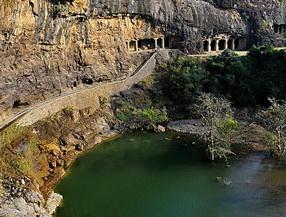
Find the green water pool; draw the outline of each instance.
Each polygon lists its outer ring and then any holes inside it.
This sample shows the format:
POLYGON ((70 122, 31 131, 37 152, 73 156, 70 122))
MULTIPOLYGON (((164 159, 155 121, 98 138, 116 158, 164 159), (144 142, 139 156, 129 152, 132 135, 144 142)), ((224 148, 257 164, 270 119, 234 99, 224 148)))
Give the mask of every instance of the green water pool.
POLYGON ((253 154, 232 162, 231 168, 222 163, 212 163, 206 160, 203 154, 197 151, 190 151, 186 146, 192 140, 168 134, 140 133, 126 134, 120 138, 99 146, 83 155, 74 163, 66 177, 56 186, 56 191, 64 196, 63 205, 57 210, 56 217, 286 217, 286 167, 274 165, 264 154, 253 154))

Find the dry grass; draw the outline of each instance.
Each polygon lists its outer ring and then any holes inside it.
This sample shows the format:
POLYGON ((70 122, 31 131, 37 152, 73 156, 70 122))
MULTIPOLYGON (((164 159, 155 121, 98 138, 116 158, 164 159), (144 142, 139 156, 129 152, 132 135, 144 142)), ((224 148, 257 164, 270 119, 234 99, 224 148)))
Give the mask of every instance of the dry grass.
POLYGON ((12 177, 23 175, 30 177, 37 181, 40 185, 42 182, 42 178, 48 174, 48 163, 47 159, 45 155, 41 153, 39 147, 42 143, 34 133, 32 133, 31 129, 27 128, 20 127, 15 125, 11 125, 11 126, 2 131, 0 135, 0 173, 9 176, 14 176, 12 177))
POLYGON ((21 127, 16 125, 17 124, 13 124, 11 125, 0 132, 0 150, 4 147, 10 144, 16 139, 22 135, 29 130, 28 129, 28 128, 21 127))

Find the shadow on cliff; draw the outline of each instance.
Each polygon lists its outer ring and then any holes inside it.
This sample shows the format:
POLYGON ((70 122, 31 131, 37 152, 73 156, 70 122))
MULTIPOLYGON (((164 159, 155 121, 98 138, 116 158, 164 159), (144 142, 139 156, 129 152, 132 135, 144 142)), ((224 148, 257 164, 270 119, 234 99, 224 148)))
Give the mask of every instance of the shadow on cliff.
POLYGON ((54 5, 59 5, 60 4, 64 5, 68 3, 72 4, 74 1, 75 0, 48 0, 48 2, 54 5))

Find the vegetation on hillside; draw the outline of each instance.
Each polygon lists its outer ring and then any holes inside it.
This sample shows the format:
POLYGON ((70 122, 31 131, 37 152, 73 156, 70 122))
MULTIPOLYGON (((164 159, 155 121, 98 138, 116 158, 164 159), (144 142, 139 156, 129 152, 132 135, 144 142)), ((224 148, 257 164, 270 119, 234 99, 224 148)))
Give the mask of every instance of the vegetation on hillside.
MULTIPOLYGON (((194 59, 189 57, 182 57, 175 61, 168 64, 162 68, 165 73, 161 73, 155 77, 151 76, 135 86, 133 89, 122 92, 120 96, 113 98, 112 103, 114 112, 124 128, 129 130, 140 129, 158 129, 158 125, 166 122, 171 118, 180 118, 183 109, 189 118, 195 117, 201 118, 205 126, 209 129, 203 136, 207 149, 208 154, 212 160, 219 158, 227 159, 228 154, 232 154, 231 138, 238 128, 239 122, 235 117, 233 105, 238 109, 245 108, 254 108, 258 111, 256 117, 252 119, 269 131, 265 135, 265 140, 270 146, 274 156, 283 157, 286 152, 286 103, 282 100, 286 100, 286 51, 275 51, 270 47, 253 47, 247 57, 238 57, 231 51, 226 51, 218 57, 211 57, 205 60, 194 59), (269 101, 269 97, 274 98, 269 101), (182 109, 178 112, 177 108, 182 109)), ((0 133, 0 173, 12 176, 22 175, 32 177, 40 183, 47 174, 49 170, 46 157, 43 153, 46 149, 46 144, 51 142, 44 141, 40 138, 30 129, 12 125, 0 133)), ((105 106, 108 100, 100 97, 100 103, 105 106)))
POLYGON ((275 50, 269 46, 263 46, 261 47, 253 47, 245 57, 237 56, 233 51, 227 50, 223 52, 220 56, 213 57, 203 60, 190 57, 181 57, 177 60, 168 64, 162 68, 164 75, 161 81, 165 95, 172 101, 176 111, 184 112, 185 118, 198 117, 202 119, 206 126, 210 129, 205 138, 208 145, 208 152, 212 161, 216 158, 226 158, 227 154, 231 153, 230 138, 231 134, 238 128, 238 123, 235 119, 231 104, 239 111, 245 109, 253 111, 258 114, 250 117, 251 122, 256 122, 268 130, 265 140, 270 147, 274 156, 281 157, 285 156, 286 150, 286 107, 285 103, 286 97, 286 52, 283 50, 275 50))
POLYGON ((41 153, 38 145, 40 142, 39 138, 27 127, 22 127, 12 124, 0 133, 0 174, 13 177, 18 176, 26 176, 34 179, 39 183, 43 182, 42 178, 47 174, 48 167, 44 167, 41 163, 46 161, 46 156, 41 153))
POLYGON ((153 83, 155 82, 154 77, 150 76, 145 79, 144 81, 140 82, 137 86, 130 90, 123 92, 122 96, 118 98, 113 101, 113 105, 115 112, 116 117, 120 120, 125 129, 129 129, 132 130, 141 128, 146 129, 156 129, 158 125, 168 121, 169 118, 167 112, 163 98, 160 94, 160 92, 157 88, 159 87, 153 83))
POLYGON ((233 103, 237 107, 248 107, 269 106, 268 97, 286 100, 286 52, 283 50, 275 50, 271 47, 267 46, 261 47, 253 47, 246 57, 238 57, 233 51, 227 50, 217 57, 211 57, 204 61, 195 60, 191 57, 183 57, 167 65, 164 69, 165 73, 164 86, 164 93, 178 104, 191 104, 198 94, 202 92, 212 93, 216 95, 222 95, 233 103))

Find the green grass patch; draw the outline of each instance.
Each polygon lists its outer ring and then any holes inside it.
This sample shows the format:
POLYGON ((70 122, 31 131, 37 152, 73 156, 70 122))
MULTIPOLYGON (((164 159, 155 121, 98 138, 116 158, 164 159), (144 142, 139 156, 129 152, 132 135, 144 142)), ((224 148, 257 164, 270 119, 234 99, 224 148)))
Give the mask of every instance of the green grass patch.
POLYGON ((10 144, 16 139, 20 136, 24 134, 28 131, 28 128, 19 126, 15 124, 13 124, 11 125, 0 132, 0 150, 4 147, 10 144))
POLYGON ((4 129, 0 134, 0 142, 1 146, 0 153, 0 173, 6 176, 10 176, 15 177, 23 175, 27 176, 37 181, 39 184, 42 183, 42 179, 47 173, 48 169, 48 165, 47 160, 44 154, 41 154, 39 147, 42 143, 37 136, 37 135, 32 132, 30 128, 26 127, 21 127, 14 124, 4 129))

